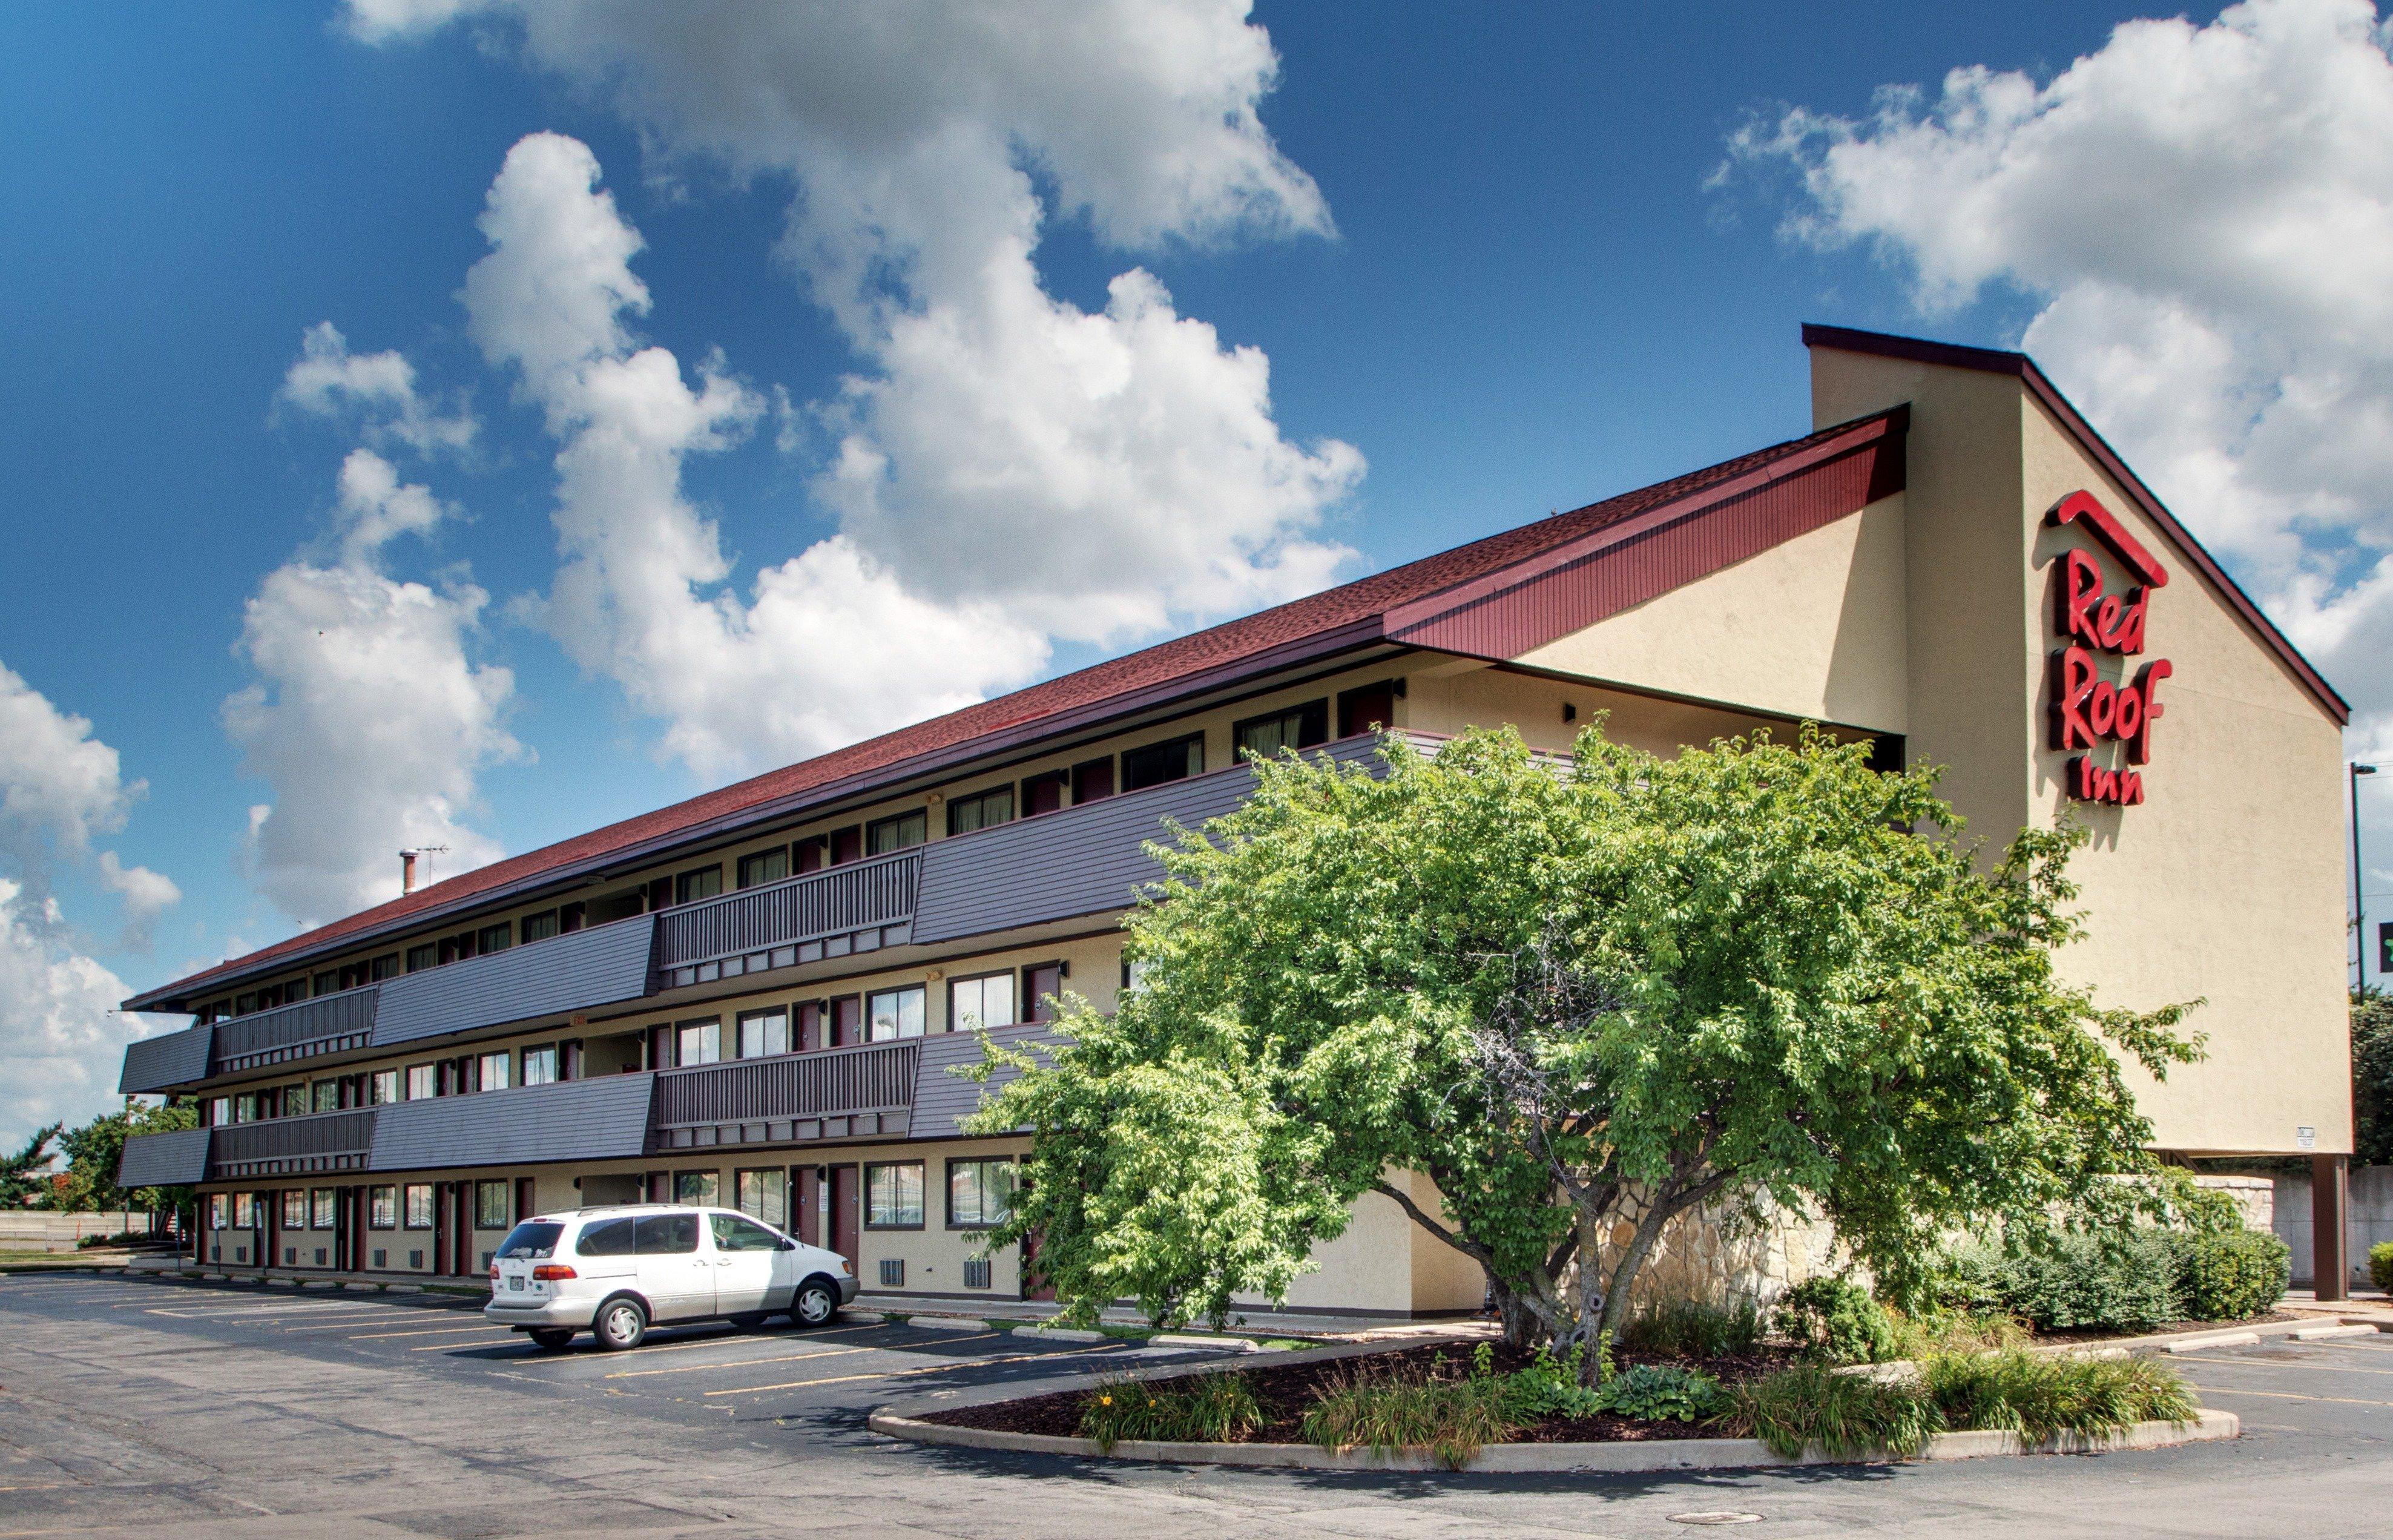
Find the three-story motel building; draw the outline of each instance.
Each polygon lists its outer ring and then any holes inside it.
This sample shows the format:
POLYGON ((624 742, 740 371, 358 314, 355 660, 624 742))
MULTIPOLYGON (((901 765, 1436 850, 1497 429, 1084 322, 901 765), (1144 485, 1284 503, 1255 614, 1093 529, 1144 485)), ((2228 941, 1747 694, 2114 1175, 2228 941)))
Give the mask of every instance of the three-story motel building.
MULTIPOLYGON (((1656 750, 1811 720, 1874 739, 1883 762, 1945 765, 1944 791, 1990 843, 2073 809, 2094 836, 2075 868, 2094 928, 2062 960, 2107 1003, 2145 1008, 2200 997, 2207 1058, 2138 1091, 2164 1153, 2311 1157, 2332 1247, 2350 1135, 2340 797, 2344 702, 2023 356, 1811 328, 1814 432, 464 873, 135 998, 127 1009, 191 1018, 130 1046, 121 1089, 194 1098, 204 1127, 128 1142, 124 1184, 196 1183, 204 1195, 193 1262, 222 1270, 477 1278, 505 1229, 529 1212, 639 1199, 732 1204, 854 1258, 867 1295, 1016 1299, 1038 1285, 1013 1249, 982 1254, 1024 1141, 962 1134, 980 1090, 949 1071, 979 1057, 979 1034, 1034 1038, 1065 990, 1107 1010, 1125 983, 1118 926, 1167 818, 1192 826, 1248 793, 1244 756, 1298 747, 1369 763, 1381 726, 1431 742, 1471 724, 1513 724, 1534 744, 1560 750, 1600 711, 1616 737, 1656 750)), ((1406 1315, 1476 1307, 1478 1271, 1373 1196, 1291 1295, 1291 1307, 1406 1315)))

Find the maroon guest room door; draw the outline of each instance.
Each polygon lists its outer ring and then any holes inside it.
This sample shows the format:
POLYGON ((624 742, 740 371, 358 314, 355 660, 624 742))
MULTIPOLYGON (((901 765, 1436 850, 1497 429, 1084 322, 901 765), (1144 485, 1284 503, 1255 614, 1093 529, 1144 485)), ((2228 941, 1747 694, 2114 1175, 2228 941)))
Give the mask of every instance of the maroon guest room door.
POLYGON ((852 1268, 860 1275, 861 1272, 858 1254, 860 1237, 859 1168, 853 1164, 835 1166, 830 1168, 830 1249, 848 1259, 852 1268))

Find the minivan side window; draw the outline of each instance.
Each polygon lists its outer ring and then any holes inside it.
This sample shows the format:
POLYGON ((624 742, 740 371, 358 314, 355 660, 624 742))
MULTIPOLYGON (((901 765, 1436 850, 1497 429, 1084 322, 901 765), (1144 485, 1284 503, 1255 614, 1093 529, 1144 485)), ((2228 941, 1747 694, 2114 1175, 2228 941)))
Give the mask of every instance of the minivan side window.
POLYGON ((634 1222, 636 1226, 634 1250, 637 1255, 669 1255, 695 1253, 698 1246, 698 1216, 690 1213, 639 1217, 634 1222))
POLYGON ((712 1227, 716 1250, 724 1252, 770 1251, 778 1250, 781 1237, 761 1224, 739 1215, 715 1213, 708 1216, 712 1227))
POLYGON ((613 1257, 633 1255, 634 1248, 634 1220, 627 1218, 602 1222, 584 1229, 576 1244, 576 1253, 587 1257, 613 1257))

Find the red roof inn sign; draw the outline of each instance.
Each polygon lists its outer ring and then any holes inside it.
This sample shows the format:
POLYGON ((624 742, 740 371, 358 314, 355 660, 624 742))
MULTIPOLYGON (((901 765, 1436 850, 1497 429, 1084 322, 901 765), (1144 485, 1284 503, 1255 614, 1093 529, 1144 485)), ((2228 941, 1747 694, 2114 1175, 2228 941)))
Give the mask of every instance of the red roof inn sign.
POLYGON ((2125 660, 2143 651, 2149 595, 2169 581, 2163 567, 2089 491, 2080 490, 2064 499, 2048 516, 2055 528, 2082 527, 2137 580, 2122 593, 2109 593, 2099 563, 2086 548, 2071 547, 2056 567, 2055 627, 2061 645, 2052 657, 2052 748, 2063 752, 2078 751, 2066 767, 2068 792, 2077 800, 2128 806, 2146 800, 2141 766, 2150 762, 2152 728, 2164 711, 2155 692, 2174 670, 2165 659, 2145 663, 2127 683, 2125 660), (2119 684, 2105 678, 2104 657, 2118 659, 2119 684))

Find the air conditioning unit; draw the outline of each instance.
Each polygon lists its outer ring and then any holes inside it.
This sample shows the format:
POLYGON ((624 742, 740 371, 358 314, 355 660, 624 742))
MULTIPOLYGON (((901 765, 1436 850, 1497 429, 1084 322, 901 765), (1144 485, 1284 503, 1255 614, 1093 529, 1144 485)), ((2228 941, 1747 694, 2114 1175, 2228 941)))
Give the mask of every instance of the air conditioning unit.
POLYGON ((283 1251, 283 1265, 288 1266, 295 1266, 297 1247, 294 1246, 284 1246, 283 1251))
POLYGON ((883 1259, 879 1261, 879 1285, 884 1288, 903 1287, 905 1281, 905 1261, 899 1259, 883 1259))
POLYGON ((986 1289, 991 1287, 991 1260, 987 1258, 967 1258, 963 1264, 963 1286, 970 1289, 986 1289))
POLYGON ((314 1250, 314 1265, 320 1267, 327 1265, 328 1255, 327 1248, 317 1246, 314 1250))
POLYGON ((410 1251, 409 1256, 409 1268, 421 1270, 424 1266, 424 1253, 421 1249, 410 1251))
POLYGON ((372 1252, 372 1264, 374 1269, 379 1270, 386 1269, 387 1264, 386 1260, 387 1253, 386 1249, 376 1249, 372 1252))

